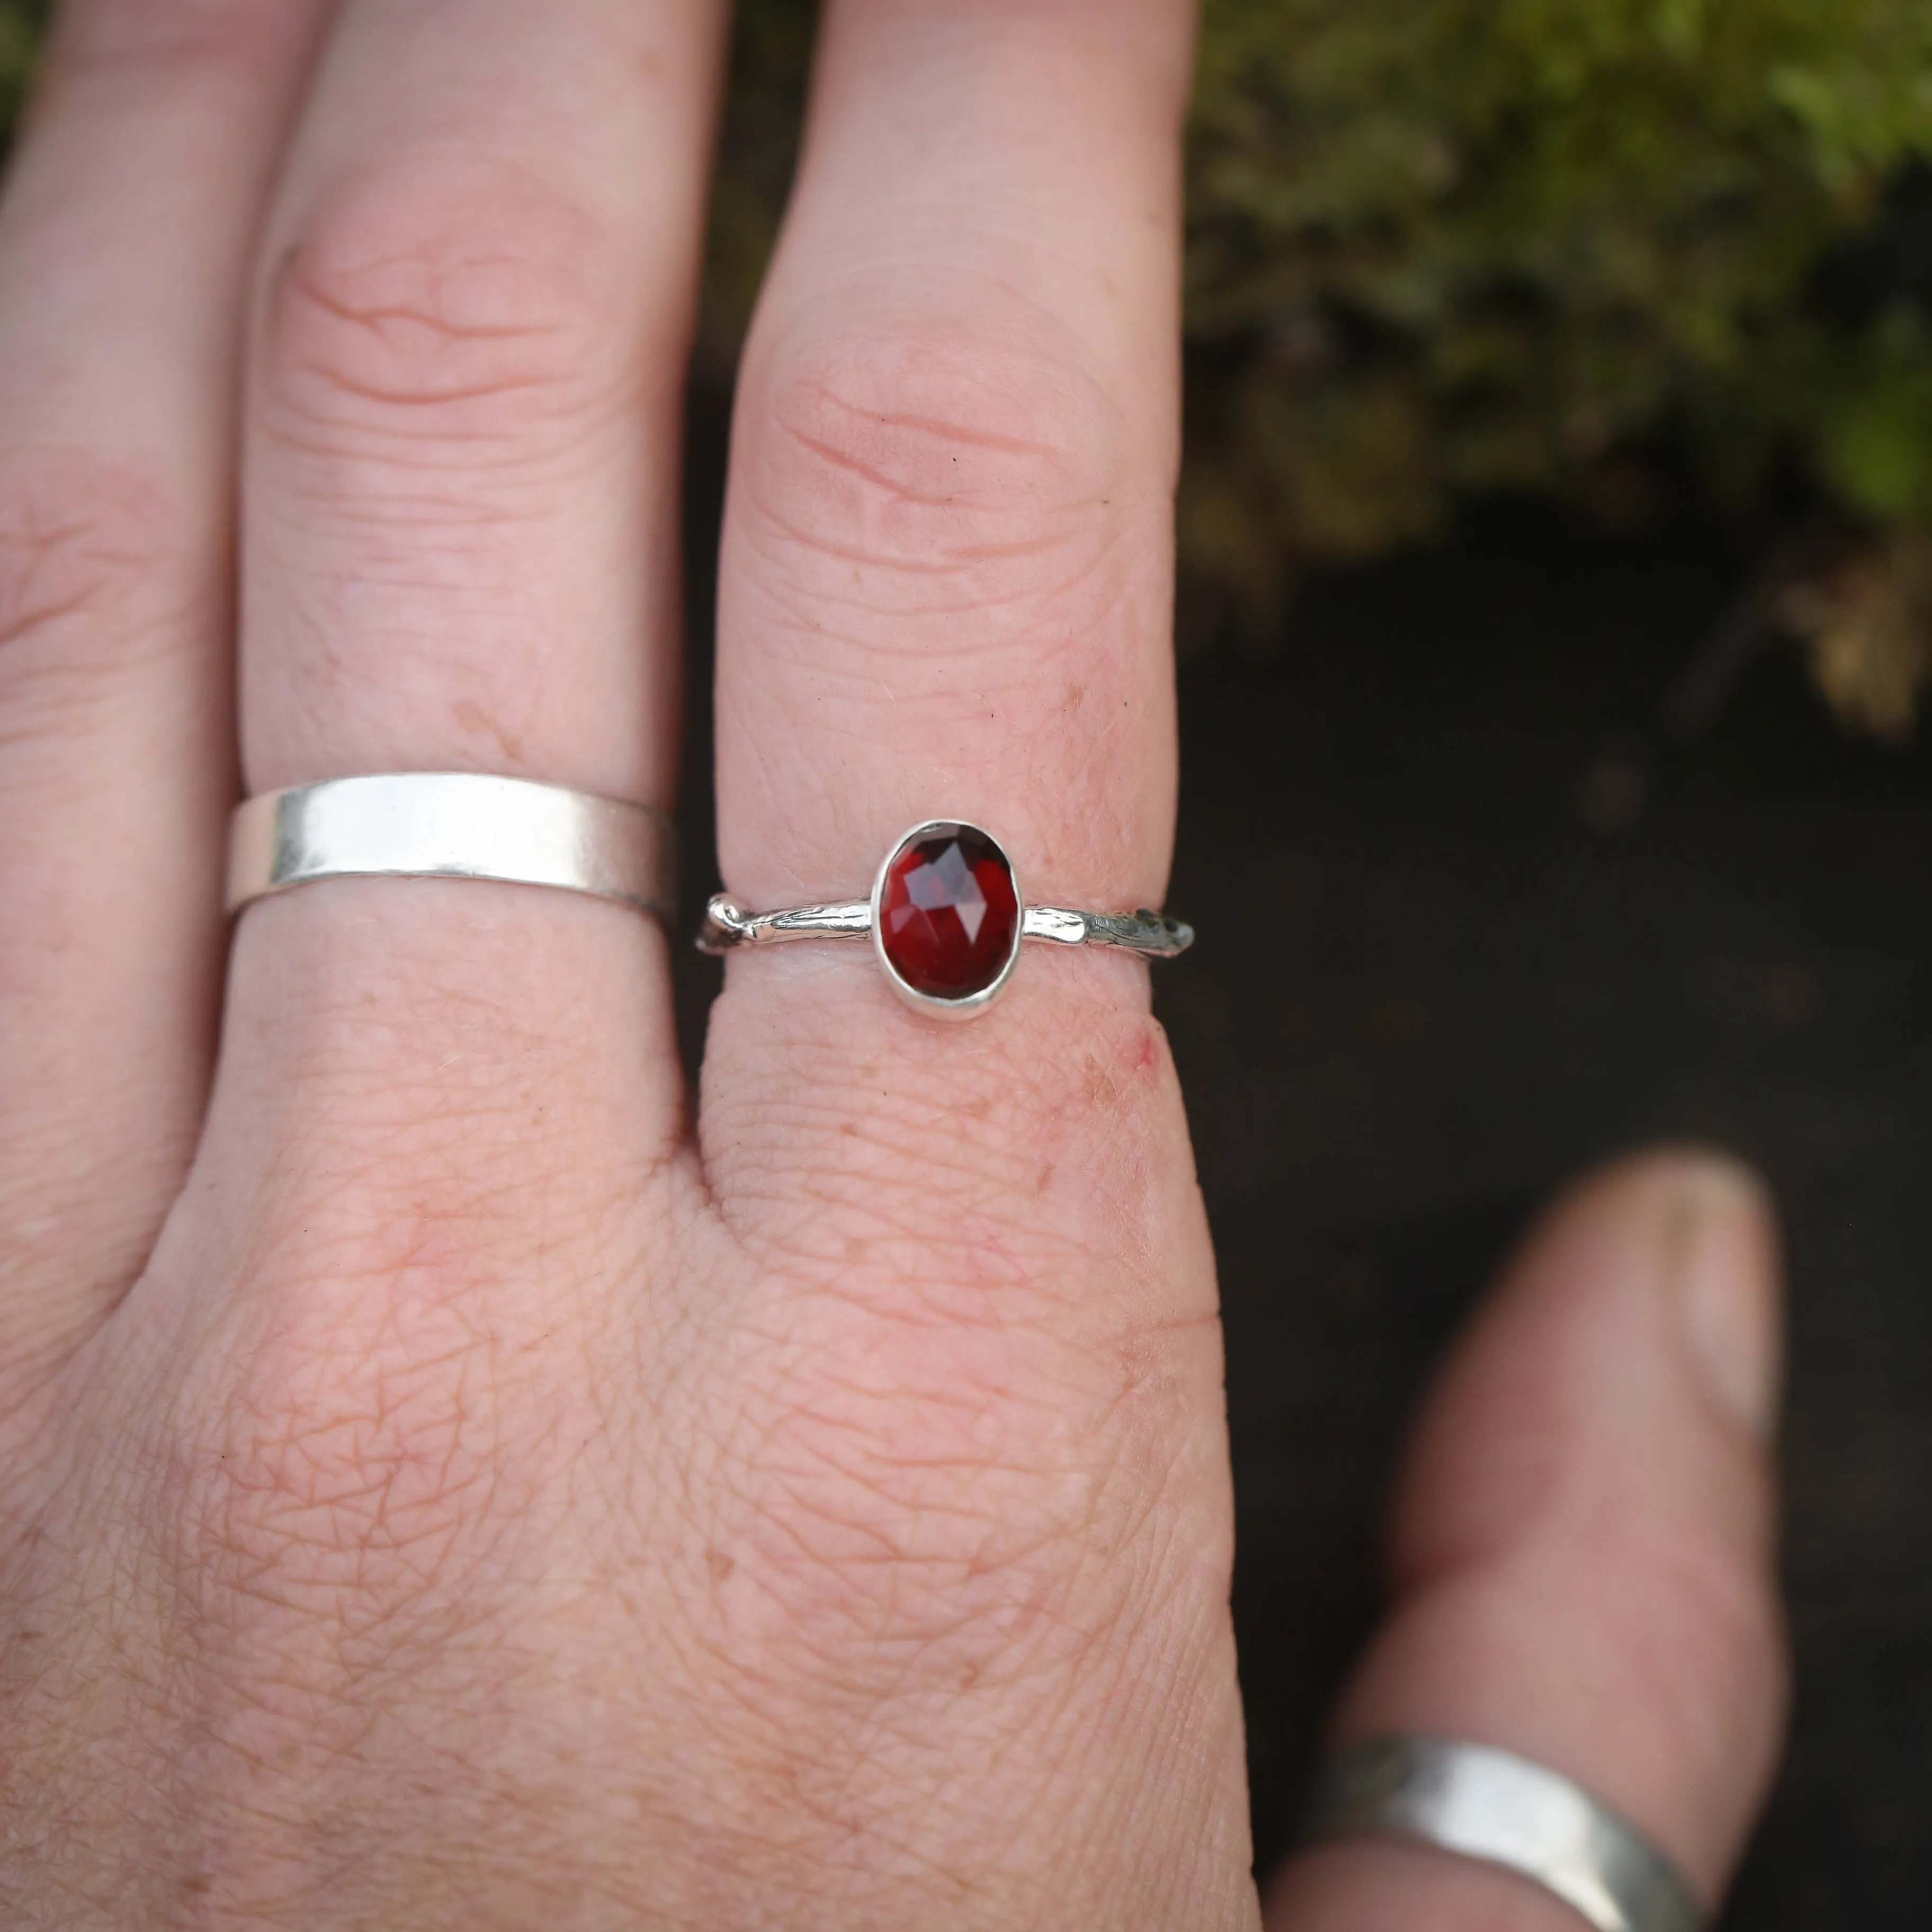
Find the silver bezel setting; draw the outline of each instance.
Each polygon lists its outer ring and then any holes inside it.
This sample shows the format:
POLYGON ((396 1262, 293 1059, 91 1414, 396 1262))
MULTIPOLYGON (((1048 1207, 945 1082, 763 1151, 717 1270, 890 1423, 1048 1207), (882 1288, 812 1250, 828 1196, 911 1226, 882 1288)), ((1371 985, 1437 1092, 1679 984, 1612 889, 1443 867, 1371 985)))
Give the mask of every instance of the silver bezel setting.
POLYGON ((957 817, 923 820, 910 828, 890 846, 877 871, 870 896, 870 929, 874 951, 896 993, 914 1010, 948 1021, 970 1018, 988 1007, 1007 985, 1018 962, 1024 934, 1026 905, 1018 872, 1004 843, 981 825, 957 817), (944 827, 956 827, 983 837, 1000 854, 1012 882, 1016 907, 1012 933, 1006 958, 998 975, 986 986, 971 994, 951 998, 923 992, 905 980, 885 950, 882 916, 883 895, 892 866, 909 845, 944 827))

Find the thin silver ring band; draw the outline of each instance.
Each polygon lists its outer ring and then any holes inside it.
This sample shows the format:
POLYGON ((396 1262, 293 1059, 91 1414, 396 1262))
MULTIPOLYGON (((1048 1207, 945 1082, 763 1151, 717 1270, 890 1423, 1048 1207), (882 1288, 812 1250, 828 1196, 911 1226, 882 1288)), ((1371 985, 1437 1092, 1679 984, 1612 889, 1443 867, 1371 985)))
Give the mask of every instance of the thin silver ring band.
MULTIPOLYGON (((728 896, 719 894, 710 899, 698 946, 712 955, 747 946, 757 946, 813 938, 869 938, 874 925, 872 902, 866 899, 810 905, 756 914, 748 912, 728 896)), ((1177 956, 1193 944, 1194 932, 1186 922, 1144 909, 1130 914, 1114 914, 1029 905, 1022 910, 1022 938, 1072 946, 1084 944, 1114 946, 1163 958, 1177 956)))
POLYGON ((1126 914, 1028 905, 1015 866, 1002 843, 983 827, 962 818, 932 818, 911 826, 888 848, 876 872, 870 898, 823 902, 754 913, 725 893, 712 897, 697 944, 710 954, 814 938, 868 940, 893 991, 912 1008, 933 1018, 964 1021, 986 1011, 1010 982, 1025 940, 1118 948, 1150 957, 1173 957, 1191 946, 1195 934, 1186 923, 1144 908, 1126 914))
POLYGON ((1636 1828, 1570 1778, 1534 1762, 1491 1746, 1406 1734, 1376 1739, 1343 1750, 1324 1768, 1306 1829, 1311 1840, 1368 1834, 1406 1839, 1506 1868, 1537 1883, 1572 1907, 1597 1932, 1698 1932, 1702 1915, 1676 1867, 1636 1828))
POLYGON ((558 887, 620 902, 668 919, 675 899, 675 838, 668 818, 645 806, 529 780, 474 772, 374 774, 335 778, 258 795, 239 806, 232 821, 226 898, 231 914, 257 899, 326 878, 346 877, 454 877, 558 887))

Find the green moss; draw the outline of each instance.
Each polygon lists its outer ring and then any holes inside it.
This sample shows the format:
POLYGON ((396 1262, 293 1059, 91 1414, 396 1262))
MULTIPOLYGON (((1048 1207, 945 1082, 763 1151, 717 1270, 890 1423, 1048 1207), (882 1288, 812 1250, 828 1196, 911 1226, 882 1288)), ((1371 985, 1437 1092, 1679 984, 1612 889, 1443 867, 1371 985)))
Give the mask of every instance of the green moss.
POLYGON ((1459 497, 1503 488, 1586 493, 1600 465, 1668 430, 1688 437, 1715 483, 1738 492, 1774 453, 1794 452, 1850 507, 1889 518, 1915 509, 1932 440, 1913 442, 1932 362, 1904 293, 1832 316, 1816 300, 1821 265, 1883 218, 1888 185, 1932 148, 1932 9, 1910 0, 1208 0, 1190 156, 1190 328, 1204 416, 1190 482, 1242 526, 1217 538, 1216 572, 1238 563, 1248 594, 1264 598, 1294 559, 1372 550, 1440 529, 1459 497))
POLYGON ((806 0, 739 0, 714 184, 698 346, 699 368, 712 376, 727 376, 735 358, 776 237, 796 154, 816 9, 806 0))
POLYGON ((23 102, 50 9, 50 0, 0 0, 0 130, 10 128, 23 102))

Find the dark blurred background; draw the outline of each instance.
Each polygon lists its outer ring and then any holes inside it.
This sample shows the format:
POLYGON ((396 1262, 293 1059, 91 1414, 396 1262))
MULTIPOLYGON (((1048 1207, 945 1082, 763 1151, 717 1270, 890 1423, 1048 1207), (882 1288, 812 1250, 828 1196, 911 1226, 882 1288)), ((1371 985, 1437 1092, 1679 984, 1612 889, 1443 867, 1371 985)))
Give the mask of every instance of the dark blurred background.
MULTIPOLYGON (((1787 1222, 1794 1340, 1784 1460, 1790 1496, 1786 1568, 1799 1684, 1790 1760, 1724 1925, 1731 1932, 1921 1932, 1932 1922, 1932 752, 1846 735, 1820 703, 1795 648, 1762 649, 1714 696, 1708 670, 1757 539, 1690 516, 1623 539, 1588 532, 1546 506, 1495 506, 1447 550, 1310 578, 1285 632, 1268 646, 1210 638, 1183 660, 1183 796, 1172 905, 1227 908, 1158 991, 1185 1084, 1225 1292, 1239 1540, 1235 1606, 1248 1713, 1258 1859, 1265 1869, 1285 1848, 1327 1703, 1377 1614, 1378 1513, 1408 1414, 1430 1370, 1528 1214, 1578 1166, 1639 1140, 1692 1136, 1740 1149, 1772 1178, 1787 1222)), ((700 389, 692 416, 692 625, 695 698, 682 813, 690 853, 712 849, 706 659, 728 396, 700 389)), ((686 1051, 695 1056, 716 968, 692 957, 682 990, 686 1051)), ((692 925, 714 882, 700 861, 687 883, 692 925)))
POLYGON ((1720 533, 1689 528, 1637 542, 1581 541, 1541 515, 1483 518, 1453 554, 1312 582, 1288 646, 1267 662, 1210 652, 1184 673, 1184 801, 1174 904, 1254 907, 1240 934, 1208 932, 1195 965, 1160 989, 1186 1087, 1226 1294, 1240 1538, 1236 1599, 1262 1855, 1278 1849, 1326 1700, 1374 1615, 1376 1513, 1407 1409, 1432 1362, 1528 1211, 1576 1166, 1635 1140, 1690 1135, 1738 1148, 1771 1176, 1789 1226, 1794 1337, 1785 1466, 1799 1698, 1790 1765, 1726 1924, 1742 1932, 1925 1928, 1932 1917, 1932 1406, 1925 1399, 1932 1346, 1932 1039, 1924 1021, 1932 950, 1932 760, 1846 742, 1821 714, 1792 654, 1756 661, 1696 742, 1659 747, 1658 704, 1723 607, 1736 563, 1720 533))

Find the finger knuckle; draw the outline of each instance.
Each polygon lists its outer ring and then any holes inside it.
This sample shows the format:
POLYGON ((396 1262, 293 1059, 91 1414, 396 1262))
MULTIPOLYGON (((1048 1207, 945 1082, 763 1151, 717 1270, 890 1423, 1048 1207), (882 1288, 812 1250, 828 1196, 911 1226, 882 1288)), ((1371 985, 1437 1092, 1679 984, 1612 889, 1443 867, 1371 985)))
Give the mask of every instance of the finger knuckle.
POLYGON ((1117 600, 1132 560, 1122 538, 1140 502, 1131 434, 1082 350, 1027 311, 1009 309, 987 317, 932 315, 825 336, 797 329, 759 358, 747 422, 747 508, 767 588, 784 609, 810 616, 818 629, 834 611, 837 642, 872 654, 930 644, 932 626, 943 623, 955 648, 1086 634, 1096 608, 1117 600))
POLYGON ((532 170, 484 157, 434 153, 395 157, 342 176, 318 196, 275 266, 267 292, 260 346, 269 432, 328 457, 422 460, 424 446, 446 446, 454 460, 474 465, 506 443, 520 461, 575 438, 611 404, 620 368, 613 346, 624 339, 608 248, 588 208, 532 170))
POLYGON ((0 461, 0 700, 11 733, 23 728, 23 707, 98 694, 101 676, 127 670, 147 652, 175 646, 184 637, 183 612, 196 602, 188 518, 182 506, 158 484, 140 472, 88 453, 20 449, 0 461))

